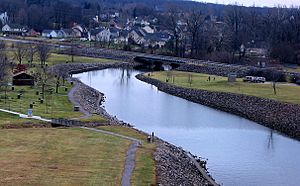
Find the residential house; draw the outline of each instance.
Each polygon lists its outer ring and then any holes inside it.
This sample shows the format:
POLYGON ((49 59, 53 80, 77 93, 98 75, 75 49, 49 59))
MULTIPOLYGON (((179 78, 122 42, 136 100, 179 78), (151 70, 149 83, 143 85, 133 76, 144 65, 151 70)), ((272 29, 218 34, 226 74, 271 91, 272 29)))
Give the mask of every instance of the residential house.
POLYGON ((34 30, 35 29, 31 29, 27 32, 26 36, 32 37, 36 37, 40 36, 40 33, 34 30))
POLYGON ((109 31, 110 29, 111 38, 114 39, 119 37, 120 35, 120 29, 114 28, 110 28, 109 31))
POLYGON ((60 38, 67 38, 74 37, 73 30, 71 29, 62 29, 58 31, 57 36, 60 38))
POLYGON ((146 34, 142 29, 138 28, 134 28, 129 32, 128 37, 128 38, 132 39, 132 41, 136 44, 140 45, 144 45, 146 41, 144 37, 145 37, 146 34))
POLYGON ((143 31, 144 31, 149 34, 150 32, 152 34, 156 31, 148 25, 147 25, 143 27, 142 26, 143 31))
POLYGON ((134 25, 137 25, 146 26, 151 24, 147 21, 139 17, 137 17, 132 21, 134 25))
POLYGON ((54 38, 58 38, 58 30, 44 30, 43 29, 42 34, 43 37, 54 38))
POLYGON ((114 39, 114 42, 115 44, 122 43, 128 44, 129 34, 130 31, 128 30, 121 30, 119 33, 119 37, 114 39))
POLYGON ((74 36, 75 37, 79 38, 86 37, 87 37, 87 34, 88 32, 86 28, 80 25, 77 25, 77 24, 72 27, 72 28, 74 36))
POLYGON ((26 34, 27 30, 27 28, 23 26, 16 24, 6 24, 2 27, 2 31, 4 34, 13 35, 20 35, 18 36, 22 35, 22 36, 26 34))
POLYGON ((92 30, 90 33, 89 41, 90 40, 94 41, 98 41, 109 42, 110 40, 111 34, 109 29, 103 28, 99 28, 92 30))
POLYGON ((145 37, 146 43, 145 41, 145 46, 150 46, 154 47, 158 46, 160 48, 166 45, 167 42, 171 39, 171 35, 167 34, 168 33, 158 32, 160 33, 147 34, 145 37))

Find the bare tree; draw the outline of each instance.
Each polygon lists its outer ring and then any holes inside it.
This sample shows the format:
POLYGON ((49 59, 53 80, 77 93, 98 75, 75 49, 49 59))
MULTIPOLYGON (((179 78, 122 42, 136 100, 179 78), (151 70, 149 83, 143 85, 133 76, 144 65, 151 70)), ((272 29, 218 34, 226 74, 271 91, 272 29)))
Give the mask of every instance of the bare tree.
POLYGON ((167 19, 167 24, 166 26, 172 31, 174 39, 175 50, 174 53, 175 55, 179 55, 179 51, 180 33, 180 28, 178 26, 179 16, 179 11, 177 7, 175 6, 171 6, 169 12, 168 21, 167 19))
POLYGON ((37 53, 40 60, 40 63, 42 67, 44 66, 46 62, 49 58, 51 54, 51 51, 50 46, 49 46, 45 44, 41 44, 37 45, 37 53))
POLYGON ((14 60, 15 59, 17 60, 19 64, 22 64, 23 59, 26 57, 27 53, 27 48, 25 44, 21 43, 17 43, 14 48, 15 48, 14 53, 13 51, 14 56, 14 60))
POLYGON ((28 61, 30 66, 32 66, 33 60, 34 60, 34 56, 37 51, 37 49, 36 45, 32 44, 28 44, 27 48, 28 46, 27 55, 28 61))
POLYGON ((37 68, 37 69, 34 75, 35 79, 35 80, 37 83, 39 87, 40 85, 43 99, 45 98, 45 90, 46 86, 50 86, 48 84, 50 83, 52 78, 53 78, 53 75, 52 74, 47 72, 45 68, 37 68))
POLYGON ((272 69, 271 71, 272 85, 273 91, 275 96, 276 95, 277 95, 276 83, 282 78, 282 73, 279 71, 275 69, 272 69))
POLYGON ((197 44, 197 40, 199 40, 200 34, 200 30, 203 26, 204 22, 204 16, 202 13, 195 10, 194 10, 189 14, 188 15, 186 19, 188 32, 189 32, 191 45, 191 57, 194 57, 194 53, 196 49, 197 44))
POLYGON ((234 62, 234 58, 236 53, 240 50, 240 46, 242 45, 245 38, 244 22, 244 15, 242 9, 242 7, 236 4, 236 5, 229 6, 225 14, 225 21, 227 26, 226 33, 225 33, 227 36, 227 45, 229 46, 231 54, 232 54, 232 62, 234 62))
POLYGON ((0 42, 0 91, 2 86, 5 86, 5 102, 6 104, 6 99, 7 95, 6 97, 7 85, 8 85, 7 82, 7 78, 9 66, 8 62, 7 57, 4 51, 5 51, 5 46, 4 42, 0 42))

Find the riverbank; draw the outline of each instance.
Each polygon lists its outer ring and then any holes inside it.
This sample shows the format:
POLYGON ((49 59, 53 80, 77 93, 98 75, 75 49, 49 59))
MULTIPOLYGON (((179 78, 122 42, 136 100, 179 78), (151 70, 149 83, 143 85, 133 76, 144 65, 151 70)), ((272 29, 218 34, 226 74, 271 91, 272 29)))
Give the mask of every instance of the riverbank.
POLYGON ((140 74, 136 76, 140 80, 156 86, 159 90, 184 99, 197 103, 221 110, 227 112, 246 118, 259 123, 269 128, 276 130, 285 134, 294 139, 300 140, 300 106, 298 105, 278 102, 273 100, 238 94, 227 93, 219 92, 215 92, 185 88, 180 87, 168 84, 158 80, 140 74))
MULTIPOLYGON (((154 158, 156 163, 157 181, 157 185, 176 185, 180 184, 185 185, 218 185, 212 180, 208 180, 206 175, 204 176, 199 169, 192 161, 196 159, 191 159, 184 150, 161 140, 157 138, 156 142, 157 148, 154 154, 154 158)), ((78 87, 76 91, 74 91, 74 97, 81 107, 91 113, 96 113, 109 120, 111 124, 125 126, 132 126, 124 122, 120 121, 115 117, 109 115, 101 105, 105 98, 104 94, 82 83, 80 80, 70 77, 68 81, 73 81, 78 87)), ((61 64, 50 68, 49 71, 56 75, 68 77, 73 74, 85 72, 95 70, 99 70, 109 68, 126 68, 133 67, 135 64, 123 63, 108 63, 106 64, 61 64)), ((205 163, 198 159, 197 162, 202 166, 201 169, 206 172, 205 163)), ((145 134, 143 131, 138 131, 140 132, 145 134)))
POLYGON ((92 63, 88 64, 82 63, 75 63, 73 64, 59 64, 52 67, 48 69, 49 72, 55 75, 67 78, 68 81, 76 84, 75 89, 77 90, 73 90, 73 96, 79 106, 84 110, 91 114, 95 114, 99 115, 109 121, 109 124, 114 125, 112 124, 131 126, 123 121, 120 121, 115 117, 107 113, 105 109, 101 106, 105 99, 104 94, 86 85, 76 78, 72 78, 72 74, 81 73, 89 71, 98 70, 109 68, 130 68, 135 64, 123 63, 92 63))

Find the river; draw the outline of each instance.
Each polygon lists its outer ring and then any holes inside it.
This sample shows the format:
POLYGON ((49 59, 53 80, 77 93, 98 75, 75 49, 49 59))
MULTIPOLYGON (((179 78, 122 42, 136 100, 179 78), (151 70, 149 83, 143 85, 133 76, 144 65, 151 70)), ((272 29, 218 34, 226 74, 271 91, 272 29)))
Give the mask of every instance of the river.
POLYGON ((289 138, 249 120, 176 97, 157 90, 156 87, 140 81, 134 77, 141 71, 129 69, 106 69, 104 70, 89 72, 73 75, 86 84, 104 93, 106 97, 105 108, 111 114, 126 122, 130 123, 139 129, 149 133, 153 132, 159 137, 194 154, 208 159, 207 168, 217 182, 223 185, 234 186, 238 185, 247 186, 270 186, 281 185, 300 186, 300 142, 289 138))

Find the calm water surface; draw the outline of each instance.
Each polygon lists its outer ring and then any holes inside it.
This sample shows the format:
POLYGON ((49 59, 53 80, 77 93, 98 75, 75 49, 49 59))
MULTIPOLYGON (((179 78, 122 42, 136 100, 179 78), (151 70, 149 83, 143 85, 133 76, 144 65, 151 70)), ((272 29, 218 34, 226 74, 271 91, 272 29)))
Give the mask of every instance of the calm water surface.
POLYGON ((137 80, 134 76, 141 72, 134 70, 111 69, 97 71, 84 73, 75 75, 85 83, 98 90, 104 93, 106 97, 105 107, 110 114, 115 115, 120 119, 133 124, 137 128, 147 132, 155 132, 155 134, 163 139, 176 145, 180 146, 194 154, 208 159, 208 167, 209 171, 218 183, 225 185, 260 186, 258 185, 273 186, 282 186, 300 186, 300 143, 270 130, 254 122, 223 112, 178 98, 159 91, 153 86, 137 80))

